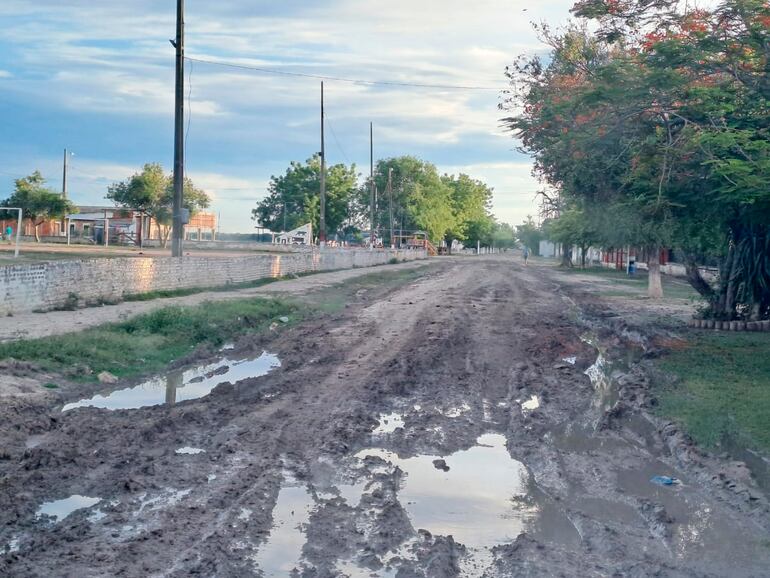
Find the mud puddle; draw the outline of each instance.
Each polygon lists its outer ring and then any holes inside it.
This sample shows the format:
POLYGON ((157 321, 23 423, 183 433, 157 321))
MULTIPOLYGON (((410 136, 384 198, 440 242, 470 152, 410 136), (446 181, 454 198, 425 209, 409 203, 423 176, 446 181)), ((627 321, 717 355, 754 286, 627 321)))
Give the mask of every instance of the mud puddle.
POLYGON ((175 454, 180 455, 195 455, 207 452, 204 449, 187 446, 175 449, 175 454))
POLYGON ((214 363, 198 366, 190 369, 174 371, 129 388, 117 390, 105 395, 100 394, 66 405, 62 408, 63 412, 80 407, 93 407, 111 410, 126 409, 134 409, 165 404, 172 405, 178 402, 196 399, 206 396, 218 385, 225 382, 235 383, 241 380, 263 376, 281 365, 277 355, 264 352, 258 358, 233 360, 226 358, 214 363))
MULTIPOLYGON (((489 433, 480 436, 473 447, 443 457, 425 454, 406 458, 384 448, 370 448, 356 452, 349 467, 337 467, 335 473, 329 474, 327 465, 316 465, 312 481, 298 482, 286 472, 273 512, 273 527, 267 540, 261 544, 252 559, 255 566, 267 576, 287 576, 295 569, 309 570, 308 562, 303 556, 308 529, 316 509, 328 506, 329 500, 344 499, 358 523, 363 536, 368 534, 369 521, 382 515, 379 497, 383 491, 383 480, 396 479, 395 500, 386 507, 404 510, 411 526, 405 537, 395 539, 379 556, 381 566, 375 572, 370 565, 360 567, 356 558, 335 560, 336 571, 342 576, 396 576, 400 570, 409 572, 421 567, 425 560, 417 560, 416 546, 427 532, 434 536, 452 536, 465 553, 459 564, 462 576, 481 576, 494 561, 493 547, 513 541, 531 525, 535 525, 544 510, 538 495, 532 493, 532 480, 525 465, 509 456, 504 435, 489 433), (347 481, 339 483, 341 475, 347 481)), ((387 414, 388 426, 395 421, 392 414, 387 414)), ((573 529, 566 518, 562 521, 573 529)))
POLYGON ((37 509, 36 517, 52 517, 54 522, 62 521, 77 510, 89 508, 101 502, 101 498, 96 498, 79 495, 73 495, 67 498, 44 503, 37 509))
MULTIPOLYGON (((524 464, 511 458, 506 447, 506 438, 499 434, 484 434, 478 438, 475 446, 444 457, 425 455, 402 458, 393 452, 379 448, 364 449, 355 455, 362 460, 371 456, 379 458, 404 472, 404 481, 398 493, 398 501, 405 508, 414 530, 426 530, 434 535, 453 536, 454 540, 464 545, 467 552, 461 563, 462 576, 480 576, 493 561, 492 547, 511 542, 524 531, 526 522, 536 515, 537 509, 523 500, 527 493, 529 474, 524 464)), ((344 568, 349 571, 353 569, 352 562, 344 562, 344 568)), ((403 559, 407 556, 402 550, 393 559, 403 559)))
POLYGON ((290 475, 286 473, 284 484, 280 490, 276 504, 273 511, 273 528, 268 538, 259 548, 252 560, 265 577, 282 577, 290 575, 291 571, 299 565, 302 548, 305 542, 304 526, 308 523, 310 513, 315 505, 314 499, 304 486, 298 484, 290 475))
POLYGON ((376 435, 383 434, 392 433, 397 429, 404 427, 404 420, 403 415, 393 412, 395 413, 384 414, 380 414, 379 419, 379 424, 372 433, 376 435))

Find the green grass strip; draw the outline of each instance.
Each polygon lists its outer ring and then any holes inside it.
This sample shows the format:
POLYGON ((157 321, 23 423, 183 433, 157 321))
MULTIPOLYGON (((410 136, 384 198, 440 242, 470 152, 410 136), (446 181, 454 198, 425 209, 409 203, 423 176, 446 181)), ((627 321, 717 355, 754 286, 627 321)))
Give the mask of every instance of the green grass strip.
POLYGON ((742 446, 770 452, 770 335, 746 333, 705 333, 692 338, 683 348, 674 350, 659 362, 662 369, 680 376, 681 380, 671 386, 658 386, 657 392, 660 403, 658 411, 661 415, 681 423, 698 443, 709 448, 717 448, 727 435, 742 446))
POLYGON ((208 343, 218 346, 243 334, 264 330, 273 321, 282 316, 298 317, 300 313, 298 306, 285 300, 264 298, 250 298, 220 302, 208 302, 192 307, 171 306, 138 316, 124 322, 99 326, 78 333, 0 344, 0 359, 12 358, 33 363, 45 370, 65 373, 76 367, 88 366, 95 375, 102 371, 108 371, 120 377, 125 377, 157 370, 188 353, 199 344, 208 343))

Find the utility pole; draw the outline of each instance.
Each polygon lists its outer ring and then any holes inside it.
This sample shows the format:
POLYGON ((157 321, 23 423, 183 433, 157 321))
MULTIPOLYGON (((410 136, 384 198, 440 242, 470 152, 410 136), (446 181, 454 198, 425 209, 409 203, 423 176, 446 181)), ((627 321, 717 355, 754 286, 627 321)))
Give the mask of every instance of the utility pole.
POLYGON ((62 199, 67 199, 67 177, 68 159, 68 155, 66 147, 64 150, 63 169, 62 199))
POLYGON ((388 173, 388 177, 387 186, 389 197, 389 214, 390 236, 390 242, 391 248, 395 248, 394 238, 394 234, 393 211, 393 199, 392 182, 392 178, 393 168, 389 168, 388 173))
POLYGON ((375 185, 373 167, 373 123, 370 121, 370 198, 370 249, 374 249, 375 218, 375 185))
POLYGON ((324 86, 322 80, 321 85, 321 163, 320 186, 320 215, 319 238, 319 245, 323 248, 326 243, 326 218, 325 214, 326 206, 326 192, 325 175, 326 171, 325 156, 324 113, 324 86))
POLYGON ((172 257, 182 257, 183 228, 182 215, 184 176, 184 0, 177 0, 176 40, 172 44, 176 50, 176 78, 175 111, 174 165, 173 179, 174 193, 173 197, 172 248, 172 257))

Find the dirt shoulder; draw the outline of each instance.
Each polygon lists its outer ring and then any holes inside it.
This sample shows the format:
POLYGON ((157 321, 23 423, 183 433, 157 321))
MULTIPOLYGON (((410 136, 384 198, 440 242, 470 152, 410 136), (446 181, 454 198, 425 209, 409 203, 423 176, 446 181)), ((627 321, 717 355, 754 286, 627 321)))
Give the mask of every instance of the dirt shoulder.
MULTIPOLYGON (((198 364, 276 354, 282 366, 259 377, 236 378, 233 361, 209 396, 182 399, 199 381, 168 377, 161 387, 178 397, 163 404, 133 409, 78 407, 61 413, 59 404, 97 393, 108 394, 133 383, 54 394, 47 402, 4 404, 1 417, 18 430, 0 461, 0 551, 0 572, 12 575, 185 576, 192 574, 240 576, 583 576, 761 576, 770 563, 767 500, 755 487, 755 500, 744 500, 706 476, 713 464, 697 461, 644 411, 644 378, 632 370, 649 350, 650 336, 607 309, 590 291, 573 290, 552 269, 496 258, 438 260, 436 268, 405 284, 346 285, 341 305, 297 325, 241 339, 225 352, 201 352, 198 364), (57 521, 37 515, 42 505, 73 496, 96 499, 57 521), (654 476, 676 477, 681 483, 666 487, 650 482, 654 476), (627 352, 630 364, 611 366, 621 352, 627 352)), ((339 285, 313 295, 317 303, 339 300, 339 285)))
POLYGON ((385 265, 373 268, 361 268, 323 273, 274 282, 263 286, 224 292, 218 291, 208 291, 180 297, 161 298, 148 301, 133 301, 69 311, 54 311, 42 313, 26 313, 0 319, 0 343, 22 339, 32 339, 49 336, 78 332, 101 324, 122 321, 138 315, 172 305, 177 306, 197 305, 209 301, 224 301, 256 296, 271 296, 276 295, 287 296, 298 295, 343 283, 379 270, 408 270, 427 266, 427 261, 414 261, 395 265, 385 265))

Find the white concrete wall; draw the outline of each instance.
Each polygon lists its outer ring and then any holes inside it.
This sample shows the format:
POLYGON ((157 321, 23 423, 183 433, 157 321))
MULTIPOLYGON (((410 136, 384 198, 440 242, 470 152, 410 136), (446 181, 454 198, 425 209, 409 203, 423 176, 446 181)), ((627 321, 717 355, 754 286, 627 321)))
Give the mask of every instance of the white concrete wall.
POLYGON ((0 315, 59 308, 74 300, 82 304, 116 301, 128 295, 160 290, 214 287, 307 272, 375 266, 388 263, 392 259, 411 260, 428 258, 424 250, 361 250, 327 249, 322 251, 300 252, 282 255, 255 255, 231 257, 193 257, 175 258, 125 257, 46 262, 39 264, 0 267, 0 315))

